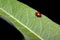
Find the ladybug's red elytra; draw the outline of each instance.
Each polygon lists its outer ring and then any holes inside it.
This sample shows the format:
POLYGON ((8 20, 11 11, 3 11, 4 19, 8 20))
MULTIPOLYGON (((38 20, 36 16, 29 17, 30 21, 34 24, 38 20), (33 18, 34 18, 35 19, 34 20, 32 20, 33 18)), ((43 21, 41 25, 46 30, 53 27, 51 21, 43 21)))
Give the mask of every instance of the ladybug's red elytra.
POLYGON ((38 17, 41 17, 42 16, 40 12, 36 12, 36 14, 34 14, 38 17))

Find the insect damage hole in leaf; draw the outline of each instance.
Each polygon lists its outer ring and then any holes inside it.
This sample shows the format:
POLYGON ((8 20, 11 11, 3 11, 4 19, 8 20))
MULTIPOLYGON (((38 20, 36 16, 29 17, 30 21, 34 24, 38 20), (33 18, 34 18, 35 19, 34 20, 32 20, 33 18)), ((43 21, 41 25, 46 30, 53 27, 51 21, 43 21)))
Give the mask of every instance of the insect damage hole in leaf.
MULTIPOLYGON (((5 40, 24 40, 24 37, 21 32, 19 32, 9 20, 7 21, 7 19, 5 19, 5 18, 1 17, 1 15, 0 15, 0 34, 1 36, 0 37, 3 38, 2 40, 5 39, 5 40)), ((1 39, 0 39, 1 40, 1 39)))

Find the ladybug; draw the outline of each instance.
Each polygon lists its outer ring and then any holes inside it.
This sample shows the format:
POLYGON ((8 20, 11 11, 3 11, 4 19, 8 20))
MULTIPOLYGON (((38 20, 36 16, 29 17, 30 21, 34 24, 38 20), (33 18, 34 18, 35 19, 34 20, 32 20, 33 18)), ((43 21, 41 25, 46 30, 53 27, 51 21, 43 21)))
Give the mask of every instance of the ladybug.
POLYGON ((41 17, 42 16, 40 12, 36 12, 36 14, 34 14, 38 17, 41 17))

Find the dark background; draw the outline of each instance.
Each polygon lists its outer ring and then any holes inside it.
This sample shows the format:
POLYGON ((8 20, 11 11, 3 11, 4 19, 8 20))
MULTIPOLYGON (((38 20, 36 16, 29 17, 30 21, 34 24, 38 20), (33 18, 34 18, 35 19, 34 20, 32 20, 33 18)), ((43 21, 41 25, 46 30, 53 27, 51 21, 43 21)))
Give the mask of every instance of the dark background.
POLYGON ((8 23, 7 21, 0 17, 0 40, 23 40, 24 38, 23 34, 16 29, 12 23, 8 23))
POLYGON ((24 3, 37 10, 48 17, 49 18, 53 21, 59 24, 60 24, 60 16, 59 12, 60 14, 59 7, 60 9, 59 5, 59 1, 57 0, 17 0, 24 3))

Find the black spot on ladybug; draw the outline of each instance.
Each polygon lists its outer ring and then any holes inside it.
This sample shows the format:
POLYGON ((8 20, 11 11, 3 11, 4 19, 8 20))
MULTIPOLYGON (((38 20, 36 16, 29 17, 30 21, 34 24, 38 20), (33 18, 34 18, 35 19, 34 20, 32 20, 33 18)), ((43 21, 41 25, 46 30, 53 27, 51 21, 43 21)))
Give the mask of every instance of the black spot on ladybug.
POLYGON ((36 12, 35 14, 37 17, 41 17, 42 15, 40 12, 36 12))

